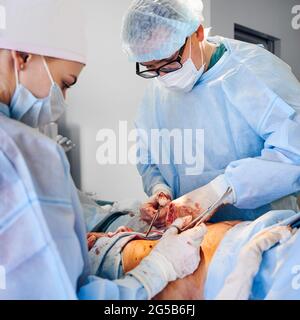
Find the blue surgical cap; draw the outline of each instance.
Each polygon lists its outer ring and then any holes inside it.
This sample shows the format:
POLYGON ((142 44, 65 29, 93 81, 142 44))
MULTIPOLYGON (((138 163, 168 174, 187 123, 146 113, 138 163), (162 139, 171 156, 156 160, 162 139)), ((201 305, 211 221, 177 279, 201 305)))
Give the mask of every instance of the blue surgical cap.
POLYGON ((203 5, 202 0, 134 0, 123 19, 122 36, 123 49, 128 54, 130 61, 143 62, 148 62, 154 60, 160 60, 168 58, 172 55, 184 45, 186 38, 193 34, 203 22, 203 5))

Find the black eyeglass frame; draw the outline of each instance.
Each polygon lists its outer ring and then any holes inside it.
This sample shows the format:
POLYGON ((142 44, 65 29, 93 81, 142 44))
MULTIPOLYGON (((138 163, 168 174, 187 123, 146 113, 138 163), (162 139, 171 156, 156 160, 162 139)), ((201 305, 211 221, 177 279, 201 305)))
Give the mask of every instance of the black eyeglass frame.
POLYGON ((180 67, 174 70, 167 71, 163 71, 163 73, 171 73, 180 70, 183 66, 182 61, 181 63, 183 53, 185 49, 185 47, 187 43, 187 38, 184 44, 180 49, 178 55, 178 57, 174 60, 170 61, 159 68, 155 69, 151 69, 143 71, 140 71, 140 63, 136 63, 136 74, 141 77, 145 79, 152 79, 160 76, 160 72, 162 72, 161 70, 167 66, 168 65, 175 63, 179 63, 180 67), (146 76, 146 73, 150 73, 152 72, 154 73, 153 76, 146 76))

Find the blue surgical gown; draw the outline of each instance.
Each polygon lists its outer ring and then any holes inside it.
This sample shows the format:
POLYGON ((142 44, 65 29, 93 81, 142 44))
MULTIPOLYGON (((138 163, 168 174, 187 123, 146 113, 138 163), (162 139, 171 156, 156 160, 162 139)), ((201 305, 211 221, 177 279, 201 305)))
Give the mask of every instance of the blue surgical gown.
MULTIPOLYGON (((300 237, 300 231, 298 228, 292 238, 288 241, 274 246, 263 254, 261 264, 259 270, 254 278, 251 294, 249 299, 254 300, 300 300, 300 257, 299 253, 300 237)), ((245 222, 237 225, 228 232, 226 234, 215 253, 208 270, 205 286, 205 300, 215 300, 222 289, 227 278, 234 270, 241 251, 255 236, 264 230, 278 226, 286 226, 291 225, 300 219, 300 213, 296 213, 292 211, 271 211, 261 217, 253 222, 245 222)))
POLYGON ((54 142, 21 123, 9 118, 9 109, 6 105, 0 104, 0 247, 0 282, 0 299, 131 299, 147 299, 146 291, 136 279, 130 276, 114 282, 99 278, 90 275, 86 237, 83 215, 77 192, 71 177, 68 162, 62 149, 54 142), (2 289, 5 282, 6 290, 2 289))
POLYGON ((143 180, 145 191, 150 196, 155 185, 164 184, 172 189, 173 197, 177 198, 210 182, 219 175, 223 175, 233 189, 236 202, 233 206, 223 207, 215 216, 214 221, 235 219, 252 220, 272 209, 290 209, 297 210, 296 197, 291 197, 289 202, 285 197, 296 194, 300 189, 300 84, 287 64, 260 46, 218 37, 212 37, 207 40, 216 43, 223 43, 226 47, 227 51, 215 66, 206 72, 190 93, 184 94, 165 89, 155 79, 148 88, 137 116, 136 125, 138 132, 138 169, 143 180), (200 164, 196 169, 188 161, 178 164, 177 144, 164 133, 159 146, 155 146, 150 140, 152 129, 159 130, 167 129, 171 134, 175 130, 192 130, 192 140, 182 140, 183 160, 190 147, 200 164), (203 139, 197 139, 196 129, 203 133, 203 139), (169 157, 170 163, 165 164, 162 160, 169 157), (194 170, 189 173, 187 169, 194 170), (276 201, 276 206, 271 206, 276 201))

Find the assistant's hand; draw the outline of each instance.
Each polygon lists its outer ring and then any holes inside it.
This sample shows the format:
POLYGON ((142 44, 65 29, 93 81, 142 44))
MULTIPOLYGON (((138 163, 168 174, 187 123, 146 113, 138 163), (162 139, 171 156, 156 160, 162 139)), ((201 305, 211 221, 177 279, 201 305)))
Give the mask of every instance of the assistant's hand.
POLYGON ((168 283, 185 277, 193 273, 199 265, 200 261, 200 246, 207 231, 206 225, 202 225, 189 230, 178 235, 178 228, 182 229, 191 222, 192 218, 191 216, 180 219, 177 219, 173 225, 173 227, 170 227, 147 258, 145 258, 137 268, 128 273, 133 276, 141 282, 148 293, 149 298, 153 297, 163 290, 168 283))
POLYGON ((193 273, 199 265, 200 261, 200 247, 205 235, 207 232, 207 227, 203 224, 197 227, 188 230, 178 235, 178 230, 180 230, 187 226, 192 220, 192 216, 186 216, 186 217, 177 219, 169 228, 154 249, 154 253, 159 253, 171 263, 176 275, 176 279, 181 279, 193 273))

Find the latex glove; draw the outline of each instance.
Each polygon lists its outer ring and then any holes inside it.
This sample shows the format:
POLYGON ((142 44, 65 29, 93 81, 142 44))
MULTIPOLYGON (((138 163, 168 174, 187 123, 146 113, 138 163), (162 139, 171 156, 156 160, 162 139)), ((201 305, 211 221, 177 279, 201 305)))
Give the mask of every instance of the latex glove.
POLYGON ((266 230, 254 237, 242 250, 237 261, 234 271, 228 276, 222 289, 217 297, 217 300, 248 300, 251 294, 253 283, 253 281, 259 270, 262 260, 263 253, 267 251, 280 242, 284 242, 291 238, 292 234, 292 230, 286 226, 281 226, 266 230))
POLYGON ((64 149, 65 153, 68 153, 70 151, 74 148, 75 148, 75 144, 69 139, 60 135, 59 134, 56 138, 56 142, 64 149))
POLYGON ((45 134, 47 136, 51 139, 53 140, 63 148, 65 152, 66 153, 72 150, 75 146, 71 140, 58 134, 58 124, 54 122, 51 123, 39 129, 41 133, 45 134))
MULTIPOLYGON (((229 187, 228 183, 226 181, 223 175, 217 178, 207 185, 183 196, 175 200, 168 204, 165 208, 161 209, 160 217, 165 217, 165 223, 167 226, 173 223, 173 221, 180 217, 191 215, 195 218, 206 210, 225 194, 229 187)), ((230 204, 234 203, 232 194, 225 199, 221 205, 230 204)))
POLYGON ((155 296, 165 288, 169 282, 181 279, 193 273, 199 265, 200 261, 200 246, 207 231, 206 225, 199 226, 184 232, 178 235, 178 228, 182 229, 192 220, 192 216, 181 219, 177 219, 174 224, 177 227, 172 227, 168 229, 162 238, 155 247, 148 257, 144 258, 140 265, 129 273, 128 274, 133 276, 142 283, 148 294, 149 300, 155 296))
MULTIPOLYGON (((151 223, 153 219, 157 212, 163 210, 161 209, 165 207, 171 202, 172 198, 171 192, 169 188, 161 186, 161 187, 156 188, 155 187, 153 196, 148 199, 146 203, 143 204, 140 209, 141 217, 142 220, 149 224, 151 223)), ((154 225, 156 228, 160 228, 164 226, 165 226, 165 216, 159 216, 154 225)))

